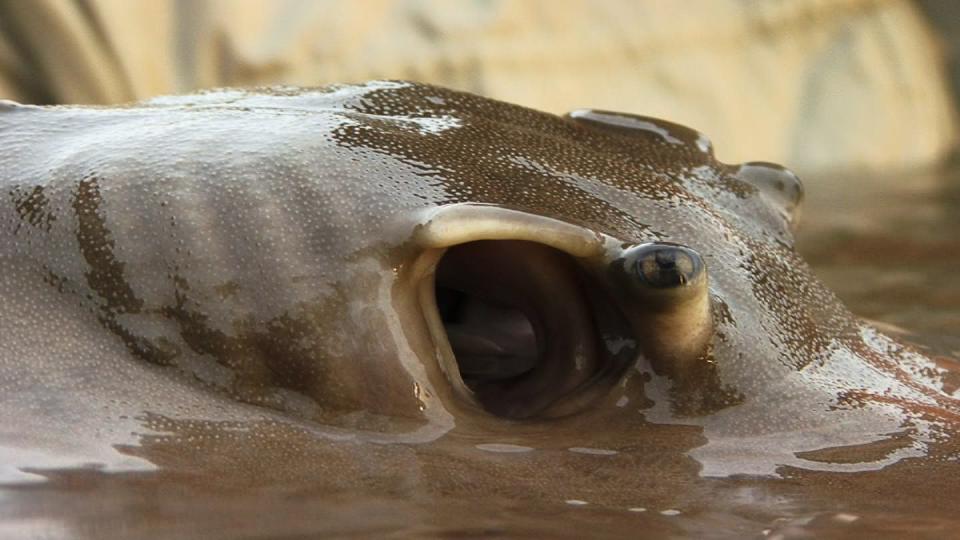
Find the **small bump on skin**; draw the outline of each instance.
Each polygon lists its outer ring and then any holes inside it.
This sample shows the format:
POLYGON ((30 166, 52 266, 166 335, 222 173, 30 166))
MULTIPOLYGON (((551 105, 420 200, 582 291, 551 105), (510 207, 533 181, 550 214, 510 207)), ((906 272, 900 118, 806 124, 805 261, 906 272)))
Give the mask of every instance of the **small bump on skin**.
POLYGON ((793 214, 802 202, 804 194, 803 185, 795 173, 779 165, 765 162, 749 162, 740 166, 734 175, 737 179, 747 183, 758 189, 763 197, 787 214, 793 214))

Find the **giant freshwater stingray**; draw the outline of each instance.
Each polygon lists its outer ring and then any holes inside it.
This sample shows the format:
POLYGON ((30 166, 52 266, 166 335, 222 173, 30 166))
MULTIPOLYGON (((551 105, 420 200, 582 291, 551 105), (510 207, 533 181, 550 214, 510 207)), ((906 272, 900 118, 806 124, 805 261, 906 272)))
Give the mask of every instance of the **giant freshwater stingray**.
POLYGON ((935 535, 960 527, 954 511, 960 492, 960 371, 948 361, 928 357, 855 317, 817 280, 792 247, 802 185, 788 169, 762 162, 728 165, 716 161, 710 140, 691 129, 649 117, 585 109, 561 117, 433 86, 400 81, 311 89, 218 90, 115 108, 31 106, 0 102, 0 458, 3 530, 87 537, 266 536, 310 534, 550 536, 818 534, 896 530, 935 535))

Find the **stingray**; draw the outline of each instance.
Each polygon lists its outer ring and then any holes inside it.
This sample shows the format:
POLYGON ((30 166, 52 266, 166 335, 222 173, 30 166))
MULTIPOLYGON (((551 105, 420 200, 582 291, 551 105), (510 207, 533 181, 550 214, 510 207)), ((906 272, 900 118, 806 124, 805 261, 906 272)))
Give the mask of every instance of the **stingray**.
POLYGON ((959 491, 960 374, 955 366, 887 336, 848 311, 794 251, 794 236, 803 189, 796 175, 775 163, 719 163, 706 136, 675 123, 631 114, 585 109, 557 116, 427 84, 382 81, 320 88, 225 89, 110 108, 0 104, 0 472, 4 528, 80 537, 274 536, 308 534, 549 536, 814 534, 839 531, 867 534, 889 528, 932 536, 960 526, 953 512, 959 491))

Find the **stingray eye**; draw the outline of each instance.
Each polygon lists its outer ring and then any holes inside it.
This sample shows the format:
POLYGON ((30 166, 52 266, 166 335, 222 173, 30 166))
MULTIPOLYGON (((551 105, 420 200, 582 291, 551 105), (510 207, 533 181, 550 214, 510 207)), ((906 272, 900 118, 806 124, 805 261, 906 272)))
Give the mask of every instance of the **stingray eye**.
POLYGON ((703 263, 700 255, 693 250, 684 246, 666 243, 650 243, 637 246, 626 251, 624 259, 624 270, 633 277, 635 282, 643 286, 658 289, 666 289, 686 286, 698 280, 703 273, 703 263))
POLYGON ((657 373, 667 375, 684 384, 696 385, 704 373, 701 358, 710 345, 713 335, 713 320, 707 268, 700 254, 686 246, 664 242, 624 246, 620 256, 610 266, 611 280, 623 289, 622 299, 628 306, 625 310, 638 339, 639 346, 657 373))

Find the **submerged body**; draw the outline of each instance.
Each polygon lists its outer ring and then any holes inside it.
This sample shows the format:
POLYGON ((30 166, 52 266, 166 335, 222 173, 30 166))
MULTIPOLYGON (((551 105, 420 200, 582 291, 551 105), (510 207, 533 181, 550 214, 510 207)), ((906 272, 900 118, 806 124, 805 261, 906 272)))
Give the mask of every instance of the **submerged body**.
POLYGON ((581 110, 562 118, 434 87, 396 81, 313 90, 222 91, 156 100, 122 109, 56 108, 0 104, 0 288, 3 346, 0 356, 0 478, 10 485, 8 515, 61 520, 78 535, 97 533, 88 520, 104 510, 81 502, 76 493, 94 493, 124 508, 147 496, 152 507, 231 536, 226 524, 255 504, 271 513, 244 525, 267 533, 459 529, 538 535, 575 534, 549 524, 561 510, 573 523, 607 523, 611 535, 641 527, 701 534, 714 527, 743 533, 815 525, 849 525, 850 517, 889 511, 895 495, 927 513, 920 530, 958 526, 950 509, 960 492, 958 372, 894 341, 853 316, 815 279, 791 245, 801 186, 790 172, 769 164, 723 165, 714 159, 709 140, 692 130, 650 118, 581 110), (184 506, 163 492, 172 485, 192 503, 184 506))

